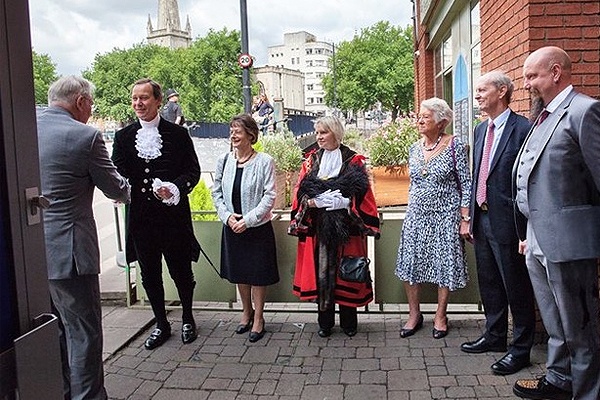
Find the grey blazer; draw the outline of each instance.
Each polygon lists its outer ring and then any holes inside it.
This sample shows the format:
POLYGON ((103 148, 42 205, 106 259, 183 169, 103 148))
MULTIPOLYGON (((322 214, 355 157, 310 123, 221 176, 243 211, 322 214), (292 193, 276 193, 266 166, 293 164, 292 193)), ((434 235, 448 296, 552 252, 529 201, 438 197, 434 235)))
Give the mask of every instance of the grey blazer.
POLYGON ((75 275, 96 274, 100 273, 100 258, 97 231, 92 208, 94 188, 98 187, 109 198, 123 202, 129 202, 129 185, 118 172, 110 159, 101 134, 98 130, 75 120, 68 111, 59 107, 50 107, 38 113, 37 121, 42 193, 50 202, 50 207, 44 211, 44 226, 48 272, 49 279, 68 279, 75 275))
POLYGON ((549 115, 545 122, 546 129, 538 131, 543 136, 543 144, 536 157, 527 187, 529 210, 529 219, 541 249, 548 260, 554 263, 598 258, 600 254, 600 102, 573 90, 554 112, 549 115))
MULTIPOLYGON (((259 152, 256 157, 245 165, 241 185, 241 198, 242 214, 248 228, 259 226, 271 220, 276 195, 275 182, 275 166, 273 158, 268 154, 259 152)), ((233 211, 232 195, 233 185, 237 167, 235 159, 232 154, 227 153, 219 158, 217 162, 215 177, 212 190, 213 201, 220 220, 225 224, 233 211)))

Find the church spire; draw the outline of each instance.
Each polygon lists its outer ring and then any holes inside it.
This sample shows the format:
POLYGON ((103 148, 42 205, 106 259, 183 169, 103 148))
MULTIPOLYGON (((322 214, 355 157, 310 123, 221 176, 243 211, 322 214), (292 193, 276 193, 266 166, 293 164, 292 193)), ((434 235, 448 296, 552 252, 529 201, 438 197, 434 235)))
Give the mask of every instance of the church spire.
POLYGON ((153 30, 150 16, 148 23, 148 35, 147 39, 149 44, 155 44, 171 48, 188 47, 191 42, 191 27, 188 16, 185 30, 181 30, 181 25, 177 0, 158 0, 158 9, 157 28, 153 30))

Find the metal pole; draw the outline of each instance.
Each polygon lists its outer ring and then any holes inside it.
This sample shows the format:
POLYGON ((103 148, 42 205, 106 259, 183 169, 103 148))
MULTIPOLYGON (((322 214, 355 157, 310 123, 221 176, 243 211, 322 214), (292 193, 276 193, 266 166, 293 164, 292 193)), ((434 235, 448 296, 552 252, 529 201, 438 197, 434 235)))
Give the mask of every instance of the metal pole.
POLYGON ((332 49, 333 55, 332 53, 333 75, 333 106, 334 110, 333 112, 334 116, 338 117, 337 102, 337 94, 336 73, 335 43, 332 42, 332 49))
MULTIPOLYGON (((241 22, 241 47, 242 53, 249 54, 248 43, 248 34, 247 11, 246 0, 240 0, 241 22)), ((251 97, 250 74, 249 68, 243 68, 242 73, 243 94, 244 102, 244 109, 245 113, 250 113, 252 104, 251 97)))

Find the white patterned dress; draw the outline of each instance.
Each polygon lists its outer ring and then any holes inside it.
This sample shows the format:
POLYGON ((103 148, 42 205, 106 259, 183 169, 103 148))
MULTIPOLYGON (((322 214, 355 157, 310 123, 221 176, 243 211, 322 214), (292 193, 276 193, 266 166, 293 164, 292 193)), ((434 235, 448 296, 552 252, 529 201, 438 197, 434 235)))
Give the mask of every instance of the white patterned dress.
POLYGON ((425 162, 421 141, 414 143, 409 150, 409 166, 410 182, 408 205, 402 231, 396 266, 396 275, 402 280, 411 284, 432 283, 452 291, 465 287, 468 280, 464 242, 459 236, 460 216, 460 207, 469 207, 471 190, 471 181, 465 144, 455 136, 444 150, 425 162))

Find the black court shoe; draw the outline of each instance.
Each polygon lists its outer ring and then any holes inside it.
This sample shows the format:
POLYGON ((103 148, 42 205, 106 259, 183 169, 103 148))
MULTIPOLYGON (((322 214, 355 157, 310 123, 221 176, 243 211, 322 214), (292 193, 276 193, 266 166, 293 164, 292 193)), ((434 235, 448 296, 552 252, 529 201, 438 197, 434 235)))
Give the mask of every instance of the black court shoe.
POLYGON ((419 318, 416 325, 412 328, 402 328, 400 331, 400 336, 401 338, 405 338, 409 337, 413 335, 419 330, 423 327, 424 318, 422 313, 419 313, 419 318))

